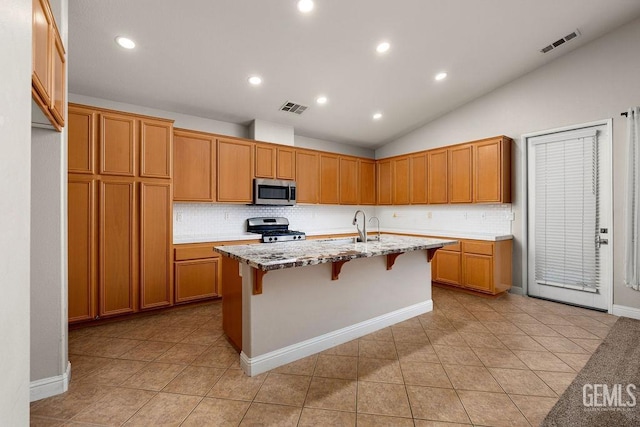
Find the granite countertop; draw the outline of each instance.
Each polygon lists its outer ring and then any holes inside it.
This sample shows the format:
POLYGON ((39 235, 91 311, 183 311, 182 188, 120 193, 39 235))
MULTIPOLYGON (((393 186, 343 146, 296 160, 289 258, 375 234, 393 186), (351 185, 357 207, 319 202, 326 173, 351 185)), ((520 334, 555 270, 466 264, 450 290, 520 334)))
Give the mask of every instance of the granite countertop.
MULTIPOLYGON (((502 234, 433 230, 422 230, 418 231, 414 230, 389 228, 381 228, 381 233, 403 234, 407 234, 446 239, 466 239, 488 241, 499 241, 512 239, 514 235, 508 234, 502 234)), ((260 234, 244 232, 245 233, 223 235, 219 234, 212 235, 210 234, 194 235, 174 236, 173 241, 174 244, 183 244, 225 241, 244 240, 260 240, 260 234)), ((308 238, 320 235, 321 236, 347 234, 354 234, 354 227, 346 228, 306 232, 308 238)), ((375 234, 375 230, 368 229, 370 235, 375 234)))
POLYGON ((500 241, 513 239, 513 234, 500 234, 476 232, 454 231, 432 230, 424 230, 416 231, 403 229, 387 228, 381 228, 381 232, 420 235, 427 237, 445 238, 454 239, 463 239, 487 241, 500 241))
POLYGON ((261 270, 265 271, 319 264, 333 262, 419 250, 436 249, 448 244, 455 244, 455 240, 389 235, 382 235, 380 241, 370 241, 366 243, 355 243, 353 238, 322 239, 291 242, 267 243, 242 245, 216 246, 213 250, 261 270))

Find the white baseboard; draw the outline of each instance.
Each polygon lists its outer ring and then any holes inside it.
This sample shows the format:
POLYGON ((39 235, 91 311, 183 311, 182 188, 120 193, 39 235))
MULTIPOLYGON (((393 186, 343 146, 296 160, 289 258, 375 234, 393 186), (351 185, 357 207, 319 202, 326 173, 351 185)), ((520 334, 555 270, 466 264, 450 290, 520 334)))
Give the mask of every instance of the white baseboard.
POLYGON ((625 306, 613 304, 613 310, 612 314, 618 316, 622 316, 640 320, 640 309, 632 307, 625 306))
POLYGON ((30 383, 30 401, 32 402, 66 392, 69 384, 71 371, 71 365, 69 361, 66 370, 62 375, 37 380, 30 383))
POLYGON ((247 375, 254 376, 275 368, 358 338, 381 329, 433 310, 433 300, 426 301, 401 309, 331 332, 261 355, 250 358, 243 351, 240 355, 241 367, 247 375))

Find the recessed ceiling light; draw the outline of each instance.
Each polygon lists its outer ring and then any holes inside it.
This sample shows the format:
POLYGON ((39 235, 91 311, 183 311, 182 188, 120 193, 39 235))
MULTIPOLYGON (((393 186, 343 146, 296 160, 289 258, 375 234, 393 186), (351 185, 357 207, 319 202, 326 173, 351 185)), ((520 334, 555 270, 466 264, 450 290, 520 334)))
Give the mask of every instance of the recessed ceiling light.
POLYGON ((261 84, 262 82, 262 78, 258 76, 252 76, 248 78, 249 83, 252 85, 256 86, 261 84))
POLYGON ((390 43, 386 42, 381 42, 383 43, 378 44, 376 48, 376 51, 379 53, 384 53, 388 51, 390 47, 390 43))
POLYGON ((303 13, 307 13, 311 12, 314 8, 314 4, 313 0, 299 0, 297 4, 298 10, 303 13))
POLYGON ((380 120, 382 117, 382 113, 378 112, 377 112, 373 114, 372 118, 375 120, 380 120))
POLYGON ((438 81, 445 79, 447 77, 447 73, 445 72, 440 72, 442 73, 438 73, 435 77, 435 80, 438 81))
POLYGON ((122 36, 119 36, 115 38, 116 43, 120 46, 126 49, 133 49, 135 46, 135 42, 132 40, 126 37, 122 36))
POLYGON ((316 102, 319 104, 326 104, 328 100, 326 96, 318 96, 320 97, 316 98, 316 102))

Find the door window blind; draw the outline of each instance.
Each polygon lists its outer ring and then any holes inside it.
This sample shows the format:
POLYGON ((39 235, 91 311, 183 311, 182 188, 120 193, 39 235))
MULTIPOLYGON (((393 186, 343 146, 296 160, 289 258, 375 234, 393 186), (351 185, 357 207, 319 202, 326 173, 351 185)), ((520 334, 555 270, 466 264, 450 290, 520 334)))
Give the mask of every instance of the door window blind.
POLYGON ((568 134, 543 136, 533 142, 535 154, 535 281, 540 284, 596 292, 599 284, 600 261, 596 241, 599 223, 598 212, 598 151, 597 130, 583 130, 568 134))

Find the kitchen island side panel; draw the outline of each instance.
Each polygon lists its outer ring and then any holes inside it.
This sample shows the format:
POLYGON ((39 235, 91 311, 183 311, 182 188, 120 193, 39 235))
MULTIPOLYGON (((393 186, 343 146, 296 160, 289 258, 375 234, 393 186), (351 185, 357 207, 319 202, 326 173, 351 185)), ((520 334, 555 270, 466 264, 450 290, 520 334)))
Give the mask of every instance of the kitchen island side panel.
POLYGON ((386 256, 354 259, 343 266, 338 280, 331 280, 331 263, 270 271, 263 278, 263 293, 258 295, 252 295, 253 280, 252 267, 242 264, 243 286, 243 353, 250 358, 256 357, 399 310, 418 304, 431 303, 431 264, 427 262, 427 254, 425 250, 406 252, 398 257, 392 269, 386 270, 386 256))

